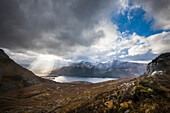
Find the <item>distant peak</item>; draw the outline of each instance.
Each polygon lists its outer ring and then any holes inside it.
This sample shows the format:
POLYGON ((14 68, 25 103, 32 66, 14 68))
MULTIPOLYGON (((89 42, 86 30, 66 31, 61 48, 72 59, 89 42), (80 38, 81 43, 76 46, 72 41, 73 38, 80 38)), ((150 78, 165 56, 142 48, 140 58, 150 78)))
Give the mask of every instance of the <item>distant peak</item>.
POLYGON ((0 59, 3 58, 9 58, 9 56, 3 51, 5 50, 0 49, 0 59))
POLYGON ((88 65, 86 64, 91 64, 91 62, 83 61, 82 61, 77 64, 79 64, 88 65))

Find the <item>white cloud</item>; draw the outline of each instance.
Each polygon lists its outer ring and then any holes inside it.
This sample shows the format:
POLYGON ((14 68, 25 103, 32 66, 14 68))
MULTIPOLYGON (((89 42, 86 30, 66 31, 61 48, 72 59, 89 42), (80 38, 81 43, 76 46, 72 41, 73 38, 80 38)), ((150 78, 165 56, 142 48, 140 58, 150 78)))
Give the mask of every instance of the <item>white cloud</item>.
POLYGON ((112 24, 109 20, 104 20, 106 21, 102 21, 97 27, 96 25, 95 31, 103 31, 104 35, 105 36, 101 38, 97 41, 96 42, 93 46, 92 44, 92 48, 99 49, 97 50, 103 51, 107 51, 112 49, 112 45, 115 40, 116 40, 118 36, 117 31, 117 26, 112 24))
POLYGON ((118 57, 120 58, 124 58, 129 55, 122 55, 118 57))
POLYGON ((107 56, 112 56, 116 54, 116 52, 107 52, 109 53, 105 55, 107 56))
POLYGON ((127 35, 123 34, 124 36, 119 36, 120 40, 119 41, 115 41, 113 45, 114 50, 118 53, 123 54, 118 58, 124 58, 128 56, 142 55, 148 53, 149 51, 154 54, 158 54, 170 51, 170 32, 163 32, 158 34, 157 34, 146 37, 140 36, 134 33, 131 35, 127 35), (126 56, 122 51, 125 49, 127 49, 128 53, 126 56), (124 37, 125 35, 127 37, 124 37))
POLYGON ((130 20, 134 17, 130 14, 131 12, 131 11, 137 8, 140 8, 142 6, 138 4, 134 1, 132 6, 128 5, 130 4, 130 1, 128 0, 120 0, 119 3, 120 7, 118 11, 118 13, 120 13, 124 15, 126 10, 127 12, 127 16, 128 20, 130 20))
POLYGON ((149 37, 146 39, 149 41, 151 49, 153 54, 157 54, 170 51, 170 32, 161 32, 163 33, 156 34, 149 37))
MULTIPOLYGON (((92 27, 92 31, 98 32, 102 31, 103 35, 101 35, 101 38, 97 40, 96 41, 94 44, 89 47, 81 47, 83 46, 79 47, 79 48, 76 52, 72 53, 73 58, 74 57, 83 55, 85 56, 88 56, 88 60, 87 58, 86 60, 94 62, 100 62, 98 61, 105 62, 109 60, 113 60, 113 58, 116 53, 117 52, 113 51, 113 44, 116 40, 118 36, 119 32, 117 30, 117 26, 112 24, 109 20, 106 19, 102 21, 93 28, 92 27)), ((93 35, 90 31, 86 31, 86 35, 87 37, 91 37, 91 35, 93 35)), ((81 59, 75 59, 78 60, 83 60, 81 59)))
POLYGON ((147 60, 145 61, 127 61, 130 62, 136 63, 140 63, 149 64, 147 63, 151 62, 151 60, 147 60))
POLYGON ((120 0, 119 2, 120 6, 120 10, 119 8, 118 13, 120 13, 124 14, 124 11, 128 9, 129 7, 128 3, 130 2, 127 0, 120 0))
POLYGON ((128 50, 128 55, 132 56, 137 55, 146 54, 149 50, 149 46, 147 45, 135 45, 128 50))
POLYGON ((115 41, 113 45, 113 49, 114 47, 115 51, 120 52, 124 49, 128 49, 133 47, 134 45, 144 43, 146 42, 146 39, 144 37, 140 36, 139 36, 135 33, 134 33, 131 35, 125 35, 125 34, 124 32, 122 36, 121 33, 119 37, 121 39, 119 41, 115 41))

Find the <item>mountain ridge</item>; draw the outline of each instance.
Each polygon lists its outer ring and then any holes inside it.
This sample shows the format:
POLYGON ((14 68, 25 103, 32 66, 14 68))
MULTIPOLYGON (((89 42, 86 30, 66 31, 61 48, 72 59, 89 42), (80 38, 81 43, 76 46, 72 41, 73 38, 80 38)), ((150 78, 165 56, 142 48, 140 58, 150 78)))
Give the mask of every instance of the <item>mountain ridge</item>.
POLYGON ((10 90, 14 90, 19 89, 23 87, 25 87, 37 84, 47 81, 49 81, 44 79, 43 79, 37 76, 32 72, 25 68, 21 66, 14 61, 1 49, 0 50, 0 93, 5 92, 10 90))
POLYGON ((130 77, 142 74, 145 70, 146 64, 137 63, 127 62, 120 61, 116 60, 111 61, 113 62, 101 63, 94 64, 90 62, 87 62, 83 61, 78 63, 74 63, 68 66, 66 66, 52 70, 50 74, 47 76, 68 76, 91 77, 108 77, 115 78, 113 77, 119 78, 123 78, 130 77))
POLYGON ((31 85, 28 87, 23 87, 17 90, 9 91, 4 93, 0 93, 0 112, 37 112, 64 113, 62 112, 69 113, 104 113, 102 112, 109 113, 166 113, 170 113, 170 77, 169 73, 170 67, 169 69, 170 64, 169 60, 170 54, 168 54, 159 56, 150 63, 148 65, 146 72, 138 77, 125 78, 116 80, 107 81, 99 83, 80 82, 62 83, 58 83, 44 82, 39 84, 31 85), (156 71, 162 71, 162 73, 153 73, 156 71), (166 65, 163 64, 166 63, 166 65))

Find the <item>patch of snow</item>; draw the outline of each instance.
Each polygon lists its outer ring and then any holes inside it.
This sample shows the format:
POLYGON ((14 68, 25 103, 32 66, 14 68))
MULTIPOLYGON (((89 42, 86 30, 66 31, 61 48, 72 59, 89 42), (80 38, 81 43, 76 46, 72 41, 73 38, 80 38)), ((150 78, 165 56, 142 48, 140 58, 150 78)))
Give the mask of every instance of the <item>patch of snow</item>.
POLYGON ((151 77, 152 76, 159 74, 163 74, 163 71, 155 71, 151 73, 151 77))

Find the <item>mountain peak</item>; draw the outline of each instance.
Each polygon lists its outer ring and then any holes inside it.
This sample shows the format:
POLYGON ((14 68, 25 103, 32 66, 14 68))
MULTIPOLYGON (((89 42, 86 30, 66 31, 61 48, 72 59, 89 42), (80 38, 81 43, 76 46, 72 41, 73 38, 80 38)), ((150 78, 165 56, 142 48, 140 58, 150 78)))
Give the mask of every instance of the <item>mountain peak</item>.
POLYGON ((3 58, 9 58, 9 56, 3 51, 5 50, 0 49, 0 59, 3 58))
POLYGON ((48 75, 51 76, 71 76, 88 77, 102 77, 117 78, 121 78, 130 77, 134 76, 139 75, 146 71, 145 68, 146 65, 144 64, 139 64, 128 62, 123 62, 117 60, 111 61, 104 63, 98 62, 100 63, 94 64, 90 62, 86 62, 84 61, 77 63, 75 63, 69 66, 62 67, 57 69, 55 69, 48 75))

